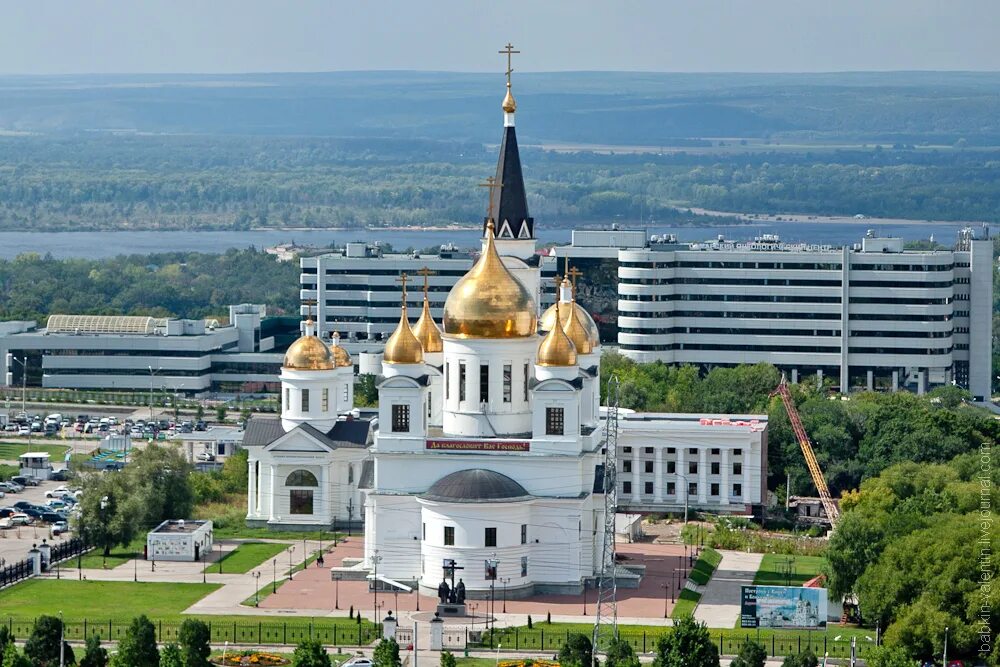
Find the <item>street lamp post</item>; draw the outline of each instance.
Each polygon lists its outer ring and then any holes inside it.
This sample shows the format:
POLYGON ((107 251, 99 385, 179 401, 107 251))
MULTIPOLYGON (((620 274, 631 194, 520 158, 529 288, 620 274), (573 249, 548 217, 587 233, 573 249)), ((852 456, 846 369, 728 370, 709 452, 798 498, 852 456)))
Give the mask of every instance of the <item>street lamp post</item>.
POLYGON ((293 580, 293 574, 292 555, 295 549, 294 545, 290 546, 288 551, 289 557, 289 581, 293 580))
POLYGON ((373 566, 373 579, 372 583, 373 591, 373 605, 376 615, 375 620, 376 624, 379 620, 378 615, 378 599, 377 595, 378 591, 378 576, 377 571, 378 565, 382 558, 379 554, 379 550, 375 549, 371 558, 373 566))
POLYGON ((259 570, 253 573, 255 581, 255 602, 254 606, 257 607, 259 606, 259 591, 260 589, 259 582, 261 574, 259 570))
POLYGON ((272 594, 276 593, 276 568, 277 558, 275 558, 272 563, 273 567, 272 593, 272 594))
POLYGON ((948 639, 949 627, 946 625, 944 634, 943 657, 943 661, 942 663, 944 667, 948 666, 947 654, 948 648, 948 639))
POLYGON ((587 614, 587 583, 584 579, 583 586, 583 615, 586 616, 587 614))
MULTIPOLYGON (((100 504, 101 516, 102 522, 107 522, 104 516, 104 512, 110 503, 109 496, 106 495, 101 498, 100 504)), ((102 548, 102 569, 106 569, 106 550, 102 548)))
POLYGON ((670 588, 669 584, 662 584, 661 586, 664 591, 664 618, 668 618, 668 591, 670 588))
MULTIPOLYGON (((503 583, 503 613, 506 613, 506 591, 507 585, 510 581, 510 577, 502 579, 503 583)), ((585 602, 585 608, 586 606, 586 600, 585 602)), ((584 590, 586 591, 586 587, 584 590)))
POLYGON ((336 583, 335 586, 336 593, 335 602, 335 609, 339 611, 339 582, 341 578, 341 573, 334 573, 333 577, 336 583))

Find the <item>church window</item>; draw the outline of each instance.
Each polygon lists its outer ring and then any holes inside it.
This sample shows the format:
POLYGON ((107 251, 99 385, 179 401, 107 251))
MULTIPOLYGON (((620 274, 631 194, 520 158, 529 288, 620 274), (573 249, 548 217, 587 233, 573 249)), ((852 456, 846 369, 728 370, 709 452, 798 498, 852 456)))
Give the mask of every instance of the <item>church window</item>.
POLYGON ((433 402, 431 393, 428 394, 428 399, 426 402, 426 414, 428 422, 429 422, 432 416, 432 406, 433 402))
POLYGON ((410 406, 407 404, 394 404, 392 407, 392 432, 408 432, 410 429, 410 406))
POLYGON ((667 485, 667 495, 675 495, 676 491, 676 486, 674 482, 668 482, 667 485))
POLYGON ((454 527, 450 526, 444 526, 444 546, 453 546, 455 542, 455 531, 454 527))
POLYGON ((698 450, 695 448, 690 448, 689 447, 688 452, 690 455, 696 455, 698 454, 698 450))
POLYGON ((734 450, 734 455, 737 456, 741 456, 742 454, 742 449, 738 449, 740 448, 734 450))
POLYGON ((712 483, 710 486, 710 495, 713 496, 718 496, 719 494, 719 484, 717 483, 712 483))
POLYGON ((348 384, 345 383, 343 386, 343 400, 346 407, 349 397, 349 388, 348 384))
POLYGON ((284 394, 283 409, 287 410, 290 409, 290 389, 286 387, 284 390, 284 394))
POLYGON ((625 494, 631 494, 631 482, 627 481, 624 481, 623 484, 622 488, 622 492, 625 494))
POLYGON ((485 527, 485 540, 484 547, 497 547, 497 531, 496 527, 485 527))
POLYGON ((672 461, 668 461, 667 464, 667 473, 670 474, 675 474, 676 470, 676 462, 672 461))
POLYGON ((512 366, 509 364, 503 364, 503 403, 511 403, 512 399, 512 391, 511 387, 512 379, 512 366))
POLYGON ((733 485, 733 496, 738 497, 742 497, 742 485, 738 483, 737 483, 733 485))
POLYGON ((287 476, 285 483, 285 487, 318 487, 318 482, 314 474, 306 470, 295 470, 287 476))
POLYGON ((647 473, 653 473, 654 471, 654 462, 652 461, 645 461, 644 464, 644 472, 647 473))
POLYGON ((521 577, 526 577, 528 574, 528 560, 527 556, 521 556, 521 577))
POLYGON ((313 514, 313 490, 293 489, 289 491, 290 505, 290 513, 294 515, 309 515, 313 514))
POLYGON ((654 448, 652 447, 645 447, 644 451, 646 455, 647 454, 653 454, 654 452, 654 448))
POLYGON ((426 523, 425 521, 422 525, 422 540, 426 541, 426 534, 427 530, 426 523))
POLYGON ((623 463, 623 472, 628 473, 630 473, 632 469, 632 461, 630 460, 625 460, 621 463, 623 463))
POLYGON ((526 403, 528 401, 529 369, 529 365, 524 363, 523 386, 523 399, 526 403))
POLYGON ((630 453, 632 452, 632 448, 630 447, 623 447, 623 453, 630 453))
POLYGON ((644 485, 644 493, 648 495, 654 494, 653 493, 653 482, 645 482, 644 485))
POLYGON ((485 403, 489 401, 489 366, 486 364, 480 364, 479 383, 479 394, 481 403, 485 403))
POLYGON ((527 524, 521 524, 521 539, 520 544, 527 544, 527 531, 528 527, 527 524))
POLYGON ((710 453, 712 454, 710 455, 719 455, 720 453, 720 449, 716 448, 712 448, 710 453))
POLYGON ((323 388, 322 393, 322 412, 325 413, 329 411, 329 388, 323 388))
POLYGON ((720 471, 720 466, 719 462, 712 462, 711 465, 711 474, 716 475, 718 475, 720 471))
POLYGON ((698 487, 697 483, 688 483, 688 495, 697 495, 698 491, 698 487))
POLYGON ((734 475, 738 475, 742 474, 742 463, 738 462, 734 462, 733 465, 733 473, 734 475))
POLYGON ((550 407, 546 409, 546 435, 564 435, 564 408, 558 407, 550 407))
POLYGON ((310 408, 309 407, 310 402, 309 399, 309 389, 302 389, 300 393, 301 395, 301 412, 308 412, 310 408))
POLYGON ((698 472, 698 463, 696 462, 689 462, 688 467, 688 473, 691 474, 697 474, 698 472))
POLYGON ((459 398, 459 402, 466 402, 466 365, 464 361, 459 361, 459 376, 458 380, 459 398))
POLYGON ((348 465, 348 484, 353 484, 354 480, 354 472, 353 465, 348 465))
POLYGON ((448 400, 450 397, 450 363, 445 363, 445 375, 444 379, 445 383, 445 400, 448 400))

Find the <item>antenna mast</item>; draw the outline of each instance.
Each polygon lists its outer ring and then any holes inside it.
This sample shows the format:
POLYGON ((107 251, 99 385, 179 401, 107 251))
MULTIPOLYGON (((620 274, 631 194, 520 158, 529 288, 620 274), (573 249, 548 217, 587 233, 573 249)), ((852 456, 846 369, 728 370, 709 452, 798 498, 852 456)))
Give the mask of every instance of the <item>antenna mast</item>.
POLYGON ((619 393, 620 384, 617 375, 611 375, 606 386, 607 413, 606 422, 604 471, 604 527, 596 620, 594 628, 592 645, 595 653, 599 650, 606 650, 611 639, 617 638, 615 515, 617 506, 617 456, 619 393))

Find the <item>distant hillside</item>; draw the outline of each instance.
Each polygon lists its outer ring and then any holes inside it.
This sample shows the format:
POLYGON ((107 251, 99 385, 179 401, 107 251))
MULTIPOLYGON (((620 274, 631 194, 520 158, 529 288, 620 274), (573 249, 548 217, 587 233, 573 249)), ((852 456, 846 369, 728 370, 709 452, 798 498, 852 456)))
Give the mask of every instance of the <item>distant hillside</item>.
MULTIPOLYGON (((600 144, 681 145, 694 138, 767 138, 827 143, 842 140, 865 142, 1000 145, 1000 73, 861 73, 776 75, 600 73, 517 74, 515 91, 521 110, 522 141, 600 144)), ((358 72, 309 74, 0 77, 0 131, 60 133, 95 130, 226 135, 377 137, 485 142, 497 141, 502 75, 401 72, 358 72)))

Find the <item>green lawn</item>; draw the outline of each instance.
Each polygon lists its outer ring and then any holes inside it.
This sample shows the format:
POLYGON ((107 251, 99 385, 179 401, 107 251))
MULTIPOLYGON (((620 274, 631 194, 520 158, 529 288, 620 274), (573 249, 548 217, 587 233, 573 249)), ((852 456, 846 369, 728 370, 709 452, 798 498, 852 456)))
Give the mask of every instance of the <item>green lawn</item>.
POLYGON ((818 575, 825 563, 825 558, 820 556, 789 556, 774 554, 765 554, 763 558, 753 583, 758 585, 789 586, 799 586, 818 575))
POLYGON ((60 445, 35 443, 30 445, 26 441, 14 442, 4 441, 0 443, 0 460, 17 460, 19 456, 28 452, 41 452, 48 453, 53 461, 62 461, 66 452, 70 449, 68 446, 60 445))
POLYGON ((693 615, 696 607, 700 600, 701 594, 686 588, 681 591, 676 603, 671 613, 671 618, 676 619, 680 618, 685 615, 693 615))
MULTIPOLYGON (((144 532, 141 537, 136 537, 129 545, 125 546, 114 547, 106 559, 102 556, 103 552, 99 547, 82 556, 82 568, 100 569, 106 565, 107 569, 112 569, 129 561, 137 554, 142 555, 146 544, 146 536, 144 532)), ((78 563, 74 560, 65 564, 74 567, 78 563)))
MULTIPOLYGON (((221 569, 223 573, 247 573, 274 557, 288 548, 288 544, 265 542, 248 542, 239 545, 236 549, 226 554, 221 562, 221 569)), ((205 572, 219 572, 220 568, 219 561, 205 567, 205 572)))
POLYGON ((723 558, 714 548, 704 548, 690 573, 689 578, 695 583, 701 586, 707 584, 715 570, 723 558))
MULTIPOLYGON (((293 541, 300 541, 304 539, 313 540, 332 541, 335 533, 328 531, 278 531, 266 528, 254 528, 243 526, 225 527, 216 528, 214 532, 215 539, 277 539, 293 541)), ((337 532, 336 534, 339 539, 347 534, 337 532)), ((355 537, 362 534, 354 532, 355 537)), ((204 518, 212 518, 210 515, 204 518)))

